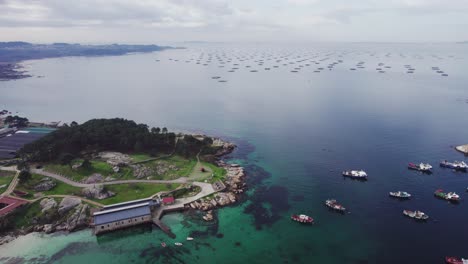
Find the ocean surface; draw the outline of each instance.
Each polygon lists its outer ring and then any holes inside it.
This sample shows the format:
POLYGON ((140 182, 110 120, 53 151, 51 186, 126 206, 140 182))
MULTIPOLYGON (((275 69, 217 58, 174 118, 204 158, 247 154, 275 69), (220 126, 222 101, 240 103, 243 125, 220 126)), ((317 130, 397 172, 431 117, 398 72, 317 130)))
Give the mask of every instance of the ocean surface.
POLYGON ((140 227, 95 237, 87 230, 69 234, 30 234, 0 247, 0 262, 11 263, 334 263, 442 263, 447 255, 468 257, 468 173, 458 173, 438 167, 439 160, 468 160, 453 147, 468 143, 468 45, 458 44, 321 44, 281 46, 267 45, 185 45, 188 49, 110 57, 74 57, 27 61, 22 64, 36 77, 0 83, 0 107, 23 114, 35 121, 82 121, 102 117, 122 117, 178 131, 202 132, 233 140, 239 147, 227 160, 243 164, 247 168, 249 191, 240 203, 217 211, 218 219, 213 223, 204 223, 198 214, 180 213, 167 215, 163 219, 178 236, 172 240, 156 228, 140 227), (459 193, 463 200, 458 204, 451 204, 432 196, 437 188, 459 193), (368 172, 369 181, 363 182, 342 178, 341 170, 362 168, 368 172), (401 215, 403 209, 422 210, 430 216, 428 223, 418 223, 401 215), (422 162, 434 165, 434 174, 427 175, 407 170, 407 162, 422 162), (343 215, 329 211, 324 205, 324 199, 337 198, 350 212, 343 215), (303 212, 317 220, 314 226, 304 226, 291 221, 289 215, 303 212), (406 202, 390 199, 388 191, 405 190, 415 196, 406 202), (184 247, 172 246, 175 241, 183 241, 184 247), (170 245, 166 249, 159 246, 163 240, 170 245), (195 237, 193 242, 184 241, 187 235, 195 237))

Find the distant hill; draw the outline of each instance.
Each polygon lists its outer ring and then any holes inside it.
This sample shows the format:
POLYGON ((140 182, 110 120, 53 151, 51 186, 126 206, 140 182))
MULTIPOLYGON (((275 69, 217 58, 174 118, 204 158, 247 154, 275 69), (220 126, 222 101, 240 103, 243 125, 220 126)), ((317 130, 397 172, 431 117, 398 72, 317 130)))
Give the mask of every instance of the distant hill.
POLYGON ((166 49, 170 49, 173 47, 153 45, 131 45, 121 44, 99 45, 87 45, 63 43, 43 44, 35 44, 24 42, 15 41, 13 42, 0 42, 0 62, 17 62, 25 60, 70 56, 95 56, 118 55, 122 55, 135 52, 149 52, 158 51, 166 49))

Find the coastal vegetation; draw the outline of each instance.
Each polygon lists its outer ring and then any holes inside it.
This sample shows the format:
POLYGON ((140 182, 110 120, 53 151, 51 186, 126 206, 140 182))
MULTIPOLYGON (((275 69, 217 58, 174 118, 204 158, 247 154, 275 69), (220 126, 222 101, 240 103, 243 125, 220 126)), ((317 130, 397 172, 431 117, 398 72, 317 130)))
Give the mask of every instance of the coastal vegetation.
POLYGON ((6 186, 4 187, 5 188, 0 188, 0 194, 3 190, 7 188, 5 187, 9 185, 15 174, 13 172, 5 171, 0 171, 0 187, 2 186, 6 186))
POLYGON ((167 184, 145 183, 130 183, 126 184, 122 184, 108 185, 104 188, 109 191, 113 192, 117 195, 101 200, 95 200, 105 205, 123 202, 133 200, 146 198, 151 196, 159 192, 166 191, 170 191, 179 188, 180 184, 173 183, 167 184))
POLYGON ((199 152, 206 154, 214 153, 219 149, 212 146, 213 140, 207 137, 201 140, 196 139, 193 135, 187 135, 177 138, 176 133, 168 132, 166 128, 161 129, 155 128, 150 128, 145 124, 137 124, 136 122, 119 118, 112 119, 93 119, 82 124, 78 124, 74 123, 69 126, 64 126, 36 141, 26 145, 18 153, 23 159, 34 162, 58 162, 62 164, 69 164, 76 158, 86 156, 99 151, 117 151, 127 153, 131 153, 146 154, 152 156, 156 156, 161 154, 174 152, 185 157, 195 156, 199 152))
POLYGON ((81 194, 82 188, 72 186, 57 180, 51 179, 42 175, 35 174, 31 174, 31 176, 28 180, 24 181, 20 181, 14 190, 20 191, 26 193, 28 193, 21 198, 33 199, 35 193, 41 193, 44 195, 73 195, 80 196, 81 194), (44 185, 42 190, 37 187, 42 183, 49 183, 48 187, 44 185))

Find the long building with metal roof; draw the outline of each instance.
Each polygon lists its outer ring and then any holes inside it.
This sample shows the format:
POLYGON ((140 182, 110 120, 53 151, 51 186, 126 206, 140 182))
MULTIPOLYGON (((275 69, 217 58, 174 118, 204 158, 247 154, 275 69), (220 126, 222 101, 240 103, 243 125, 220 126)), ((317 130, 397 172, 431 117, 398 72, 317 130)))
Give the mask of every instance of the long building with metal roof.
POLYGON ((111 205, 104 207, 101 211, 93 213, 94 223, 94 232, 97 236, 97 234, 127 227, 152 222, 151 211, 151 207, 159 204, 154 202, 150 199, 144 199, 117 204, 111 205))

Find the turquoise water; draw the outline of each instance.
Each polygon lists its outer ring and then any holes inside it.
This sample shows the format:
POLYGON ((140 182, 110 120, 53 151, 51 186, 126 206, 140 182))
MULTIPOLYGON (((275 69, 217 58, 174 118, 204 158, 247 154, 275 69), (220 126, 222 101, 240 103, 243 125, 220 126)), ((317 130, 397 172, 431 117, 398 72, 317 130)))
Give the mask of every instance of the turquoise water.
POLYGON ((20 262, 41 263, 110 263, 442 263, 445 255, 468 256, 468 230, 463 228, 468 219, 466 200, 454 205, 435 199, 432 194, 437 187, 456 192, 467 198, 468 175, 438 168, 437 164, 441 159, 466 160, 453 146, 467 143, 468 89, 467 63, 468 47, 463 45, 381 44, 330 44, 321 46, 299 47, 249 46, 193 46, 188 49, 116 57, 51 59, 24 63, 33 75, 46 76, 1 83, 0 107, 27 114, 33 121, 75 120, 81 122, 94 117, 124 117, 153 125, 185 131, 200 131, 224 137, 237 143, 239 147, 228 159, 242 164, 247 168, 249 192, 239 204, 218 210, 218 221, 212 224, 203 223, 198 215, 172 214, 162 219, 175 231, 177 238, 172 240, 156 229, 142 227, 109 234, 95 238, 87 230, 65 235, 30 234, 0 248, 0 255, 9 258, 18 257, 20 262), (364 169, 370 174, 368 182, 358 182, 341 178, 340 171, 351 168, 364 169), (431 220, 426 223, 417 223, 401 216, 402 209, 419 209, 430 215, 431 220), (424 175, 406 170, 407 162, 429 162, 435 167, 433 175, 424 175), (342 216, 329 211, 322 203, 329 198, 337 198, 351 211, 342 216), (317 224, 313 226, 299 225, 288 220, 291 213, 305 213, 315 217, 317 224), (388 191, 403 190, 414 194, 414 199, 400 202, 389 198, 388 191), (185 242, 183 247, 160 247, 162 240, 171 245, 176 241, 185 242), (442 76, 431 68, 438 67, 449 75, 442 76), (349 70, 362 61, 365 69, 349 70), (195 242, 182 241, 188 236, 196 237, 195 242), (411 74, 405 65, 415 69, 411 74))

